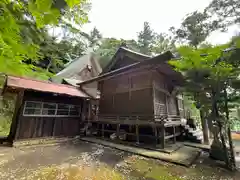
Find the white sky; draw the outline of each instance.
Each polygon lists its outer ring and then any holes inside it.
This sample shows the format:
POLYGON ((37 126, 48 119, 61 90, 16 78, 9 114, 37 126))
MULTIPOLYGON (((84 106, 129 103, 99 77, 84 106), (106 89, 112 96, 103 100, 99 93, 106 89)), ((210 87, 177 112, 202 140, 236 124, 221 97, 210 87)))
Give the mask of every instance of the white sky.
MULTIPOLYGON (((91 23, 83 26, 83 31, 89 32, 95 25, 100 31, 104 37, 111 37, 127 39, 136 39, 137 33, 143 29, 143 22, 148 21, 153 29, 158 33, 163 32, 167 32, 170 27, 173 26, 178 27, 185 15, 192 12, 196 10, 202 10, 208 5, 211 0, 91 0, 92 4, 92 8, 89 17, 91 23)), ((223 43, 229 40, 229 39, 236 31, 236 27, 230 29, 228 33, 215 33, 207 40, 214 44, 223 43)))

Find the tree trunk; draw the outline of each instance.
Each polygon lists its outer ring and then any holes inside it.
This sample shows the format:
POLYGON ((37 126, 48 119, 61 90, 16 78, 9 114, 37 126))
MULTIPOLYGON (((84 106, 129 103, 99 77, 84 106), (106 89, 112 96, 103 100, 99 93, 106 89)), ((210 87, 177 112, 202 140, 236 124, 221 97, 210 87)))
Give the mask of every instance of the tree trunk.
POLYGON ((229 115, 228 102, 228 98, 226 88, 224 90, 224 101, 225 107, 224 105, 227 121, 228 121, 227 126, 227 133, 229 140, 230 154, 231 156, 229 166, 230 164, 229 168, 233 171, 236 170, 236 166, 235 155, 233 145, 232 139, 230 126, 229 121, 229 115))
POLYGON ((222 131, 223 131, 222 122, 221 123, 220 118, 217 104, 216 97, 216 90, 215 92, 213 88, 212 91, 212 112, 214 120, 217 124, 219 128, 220 137, 223 149, 225 156, 224 161, 225 159, 226 166, 229 167, 229 157, 228 153, 229 154, 227 149, 224 135, 222 131))
POLYGON ((204 112, 201 108, 200 110, 200 115, 202 128, 203 134, 204 144, 209 144, 209 136, 208 123, 204 112))

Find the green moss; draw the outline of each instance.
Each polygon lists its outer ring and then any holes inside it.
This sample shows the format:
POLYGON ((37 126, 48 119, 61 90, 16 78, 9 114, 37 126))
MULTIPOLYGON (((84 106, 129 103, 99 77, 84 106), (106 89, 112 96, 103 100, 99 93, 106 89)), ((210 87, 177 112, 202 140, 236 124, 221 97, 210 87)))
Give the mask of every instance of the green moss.
POLYGON ((125 180, 125 177, 111 168, 103 165, 101 167, 97 168, 86 166, 81 167, 74 165, 75 166, 69 165, 68 167, 60 168, 62 167, 54 166, 41 168, 33 174, 27 177, 27 180, 33 179, 44 180, 54 180, 58 179, 71 180, 83 180, 87 179, 98 180, 108 180, 106 179, 113 180, 125 180))
POLYGON ((139 159, 132 163, 132 169, 139 174, 140 177, 142 175, 146 178, 157 180, 183 180, 180 177, 175 175, 168 170, 170 169, 166 166, 155 163, 153 162, 155 161, 147 160, 149 161, 145 160, 139 159))
POLYGON ((1 114, 0 116, 0 136, 7 136, 9 134, 11 123, 11 119, 10 118, 12 117, 3 117, 1 114))

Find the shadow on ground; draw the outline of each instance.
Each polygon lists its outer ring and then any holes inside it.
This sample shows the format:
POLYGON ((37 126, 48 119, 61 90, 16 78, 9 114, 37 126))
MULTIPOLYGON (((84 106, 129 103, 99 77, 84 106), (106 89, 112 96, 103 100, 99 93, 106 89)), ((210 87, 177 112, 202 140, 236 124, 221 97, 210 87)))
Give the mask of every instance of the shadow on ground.
MULTIPOLYGON (((45 145, 15 148, 0 147, 0 167, 1 171, 0 176, 0 180, 13 179, 26 179, 33 179, 30 175, 48 167, 74 167, 71 171, 79 170, 80 167, 87 169, 95 173, 96 169, 95 167, 111 174, 113 170, 118 172, 115 179, 111 178, 108 180, 123 180, 121 179, 139 180, 143 179, 148 180, 201 180, 219 180, 221 179, 236 180, 240 179, 240 173, 231 173, 225 170, 217 163, 208 158, 208 154, 202 154, 193 166, 189 168, 178 166, 160 161, 145 158, 99 145, 80 141, 75 142, 70 142, 57 145, 45 145)), ((54 173, 60 173, 56 169, 52 169, 54 173)), ((99 174, 95 175, 100 177, 95 180, 102 180, 99 174)), ((55 178, 51 178, 47 177, 48 180, 55 180, 56 176, 55 178)), ((63 180, 68 180, 67 178, 63 180)))
POLYGON ((25 176, 28 173, 40 167, 45 167, 54 165, 59 166, 59 165, 76 164, 80 163, 89 166, 96 165, 100 163, 106 164, 109 166, 114 167, 118 163, 129 156, 129 154, 98 145, 96 145, 80 141, 81 142, 74 143, 70 142, 52 146, 51 145, 45 146, 26 147, 18 148, 13 148, 1 147, 0 152, 0 166, 1 170, 0 179, 4 179, 10 176, 13 179, 17 177, 18 178, 25 176))

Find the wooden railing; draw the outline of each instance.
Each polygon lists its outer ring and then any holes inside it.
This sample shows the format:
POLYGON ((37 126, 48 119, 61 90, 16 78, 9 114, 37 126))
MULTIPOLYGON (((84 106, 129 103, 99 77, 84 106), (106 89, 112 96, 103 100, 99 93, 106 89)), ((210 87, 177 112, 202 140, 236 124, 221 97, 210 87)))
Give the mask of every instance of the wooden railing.
POLYGON ((140 121, 140 122, 144 121, 145 123, 148 122, 163 122, 174 121, 178 121, 180 120, 180 116, 172 115, 142 115, 144 114, 138 115, 117 115, 103 114, 105 115, 100 115, 92 121, 125 121, 140 121))

